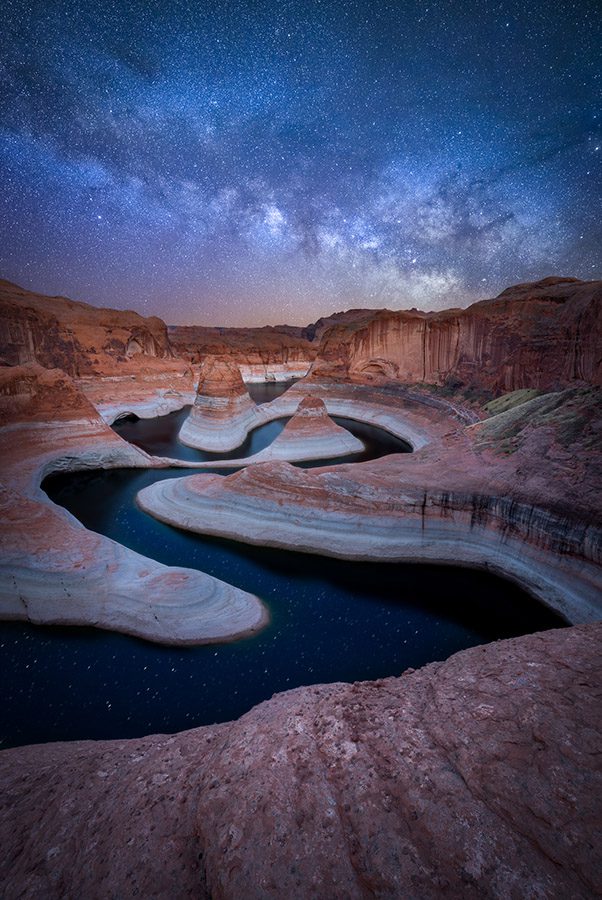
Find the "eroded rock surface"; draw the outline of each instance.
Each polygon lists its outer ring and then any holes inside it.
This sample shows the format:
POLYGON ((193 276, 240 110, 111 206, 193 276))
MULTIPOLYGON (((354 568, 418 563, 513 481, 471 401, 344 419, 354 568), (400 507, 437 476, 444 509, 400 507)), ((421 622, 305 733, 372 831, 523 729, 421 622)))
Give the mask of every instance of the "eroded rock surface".
POLYGON ((0 367, 37 364, 49 369, 59 368, 72 377, 109 423, 122 412, 133 412, 142 417, 160 415, 193 402, 195 394, 195 375, 189 364, 176 356, 169 341, 165 323, 157 317, 143 317, 134 312, 100 308, 61 297, 51 297, 27 291, 9 282, 0 280, 0 367))
POLYGON ((164 566, 80 525, 66 510, 51 503, 39 484, 49 472, 100 468, 165 466, 167 461, 152 458, 115 435, 66 373, 33 365, 0 369, 0 615, 3 619, 22 620, 37 623, 91 625, 124 632, 168 644, 196 644, 222 640, 254 632, 267 624, 267 613, 258 598, 196 570, 164 566))
MULTIPOLYGON (((198 468, 235 468, 273 460, 283 460, 293 462, 307 461, 349 456, 363 451, 366 445, 346 429, 336 424, 328 415, 324 401, 318 397, 310 394, 302 399, 292 417, 270 445, 257 453, 247 457, 200 463, 198 468)), ((257 409, 258 418, 271 413, 270 408, 257 409)))
POLYGON ((229 357, 241 367, 246 380, 284 380, 305 375, 317 353, 317 345, 309 339, 305 329, 288 326, 252 328, 226 328, 191 326, 169 326, 168 331, 170 343, 178 355, 194 364, 202 363, 207 356, 229 357))
POLYGON ((0 281, 0 357, 5 365, 15 365, 36 362, 48 368, 58 367, 75 377, 90 374, 115 374, 133 360, 132 371, 136 368, 135 363, 148 365, 150 360, 170 360, 174 355, 169 342, 166 324, 157 317, 143 317, 132 311, 101 308, 62 297, 51 297, 34 293, 6 281, 0 281))
POLYGON ((599 756, 602 723, 601 662, 602 624, 562 629, 474 648, 414 672, 375 682, 307 687, 276 696, 233 723, 137 740, 33 746, 0 752, 0 838, 3 850, 0 871, 5 897, 80 897, 347 898, 500 898, 537 897, 546 900, 596 897, 602 889, 599 866, 602 777, 599 756))
POLYGON ((271 445, 254 457, 254 461, 262 461, 272 459, 307 460, 343 456, 359 452, 364 449, 363 443, 344 428, 338 425, 329 417, 324 401, 320 398, 309 395, 301 401, 294 415, 271 445))
POLYGON ((179 434, 180 441, 189 446, 217 452, 232 450, 243 442, 249 430, 260 422, 257 415, 257 407, 249 395, 243 381, 237 364, 227 357, 206 357, 201 366, 196 398, 190 413, 179 434))
MULTIPOLYGON (((572 388, 558 395, 535 398, 510 411, 468 427, 442 417, 448 428, 445 432, 435 430, 436 412, 430 413, 430 438, 412 454, 392 455, 365 463, 302 471, 284 462, 273 461, 251 466, 231 476, 194 475, 176 480, 158 481, 138 493, 140 507, 161 520, 189 530, 258 543, 347 558, 460 563, 486 567, 515 579, 572 622, 591 621, 602 617, 602 471, 599 464, 602 390, 572 388)), ((420 403, 399 396, 391 401, 399 429, 419 421, 420 403)), ((378 392, 364 391, 364 403, 370 395, 375 409, 378 392)), ((356 408, 360 407, 362 392, 355 386, 356 408)), ((430 409, 422 407, 421 413, 428 421, 430 409)))
POLYGON ((318 356, 311 372, 318 378, 373 377, 434 384, 463 385, 491 391, 493 395, 522 388, 554 390, 574 382, 602 384, 602 283, 566 278, 547 278, 537 282, 510 287, 495 299, 481 301, 466 308, 426 314, 417 310, 391 311, 352 311, 340 317, 333 317, 330 327, 323 323, 318 356))

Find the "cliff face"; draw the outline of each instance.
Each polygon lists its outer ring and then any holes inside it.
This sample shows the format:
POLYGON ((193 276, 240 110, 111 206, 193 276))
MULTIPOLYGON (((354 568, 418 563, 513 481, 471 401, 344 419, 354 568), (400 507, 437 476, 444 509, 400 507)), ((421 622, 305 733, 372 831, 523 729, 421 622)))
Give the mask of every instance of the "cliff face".
POLYGON ((493 300, 482 301, 462 310, 448 310, 438 313, 376 311, 363 319, 358 311, 350 321, 341 320, 323 332, 318 360, 314 367, 315 376, 379 376, 409 382, 465 384, 501 393, 521 388, 554 389, 575 381, 602 384, 602 283, 567 279, 549 278, 539 282, 511 287, 493 300))
POLYGON ((175 326, 168 329, 159 318, 144 318, 133 312, 101 309, 66 299, 39 296, 6 282, 0 282, 0 361, 11 366, 35 361, 49 368, 58 367, 76 377, 125 374, 164 367, 176 356, 191 363, 199 363, 209 356, 228 357, 240 366, 246 380, 269 380, 303 376, 311 364, 314 379, 374 378, 452 386, 471 386, 498 394, 523 388, 553 390, 576 381, 602 385, 602 283, 548 277, 540 282, 510 287, 495 299, 478 302, 467 308, 426 314, 418 311, 352 310, 325 318, 303 329, 286 326, 258 328, 213 328, 175 326))
POLYGON ((48 368, 60 368, 72 376, 104 375, 137 369, 156 360, 165 360, 173 358, 165 324, 157 317, 145 318, 134 312, 99 308, 60 297, 48 297, 30 292, 6 281, 0 281, 0 361, 6 365, 17 365, 36 362, 48 368))
POLYGON ((596 836, 600 818, 600 771, 596 758, 601 729, 600 678, 600 624, 552 631, 475 648, 403 676, 373 682, 305 687, 272 698, 233 723, 127 741, 65 743, 17 748, 0 753, 0 837, 3 849, 0 872, 7 896, 208 897, 232 898, 333 897, 431 898, 594 897, 602 890, 596 836))
POLYGON ((304 329, 289 326, 254 328, 215 328, 196 326, 169 326, 168 331, 170 341, 177 354, 192 363, 200 363, 207 356, 233 357, 237 363, 249 366, 265 366, 298 363, 310 364, 316 356, 317 348, 304 335, 304 329))

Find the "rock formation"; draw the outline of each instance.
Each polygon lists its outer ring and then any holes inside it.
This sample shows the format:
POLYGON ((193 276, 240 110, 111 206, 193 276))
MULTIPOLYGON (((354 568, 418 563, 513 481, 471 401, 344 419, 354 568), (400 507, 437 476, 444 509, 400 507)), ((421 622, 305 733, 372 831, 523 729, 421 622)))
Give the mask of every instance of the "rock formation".
POLYGON ((602 722, 601 624, 557 630, 474 648, 400 677, 372 682, 305 687, 274 697, 232 723, 134 740, 49 744, 0 752, 0 840, 3 848, 0 872, 5 897, 63 897, 250 898, 460 898, 591 898, 602 892, 599 862, 601 776, 598 761, 602 722))
MULTIPOLYGON (((308 395, 301 400, 294 415, 270 445, 252 456, 199 463, 197 468, 235 468, 272 460, 286 460, 290 462, 299 462, 349 456, 360 452, 366 448, 363 443, 346 429, 338 425, 329 417, 323 400, 316 396, 308 395)), ((270 409, 268 413, 273 414, 274 409, 270 409)), ((258 409, 258 415, 263 414, 258 409)))
POLYGON ((265 609, 257 598, 196 570, 164 566, 84 528, 62 508, 54 505, 40 489, 41 480, 52 472, 94 468, 167 466, 168 460, 153 459, 119 438, 102 420, 94 408, 64 372, 33 366, 0 368, 0 509, 0 618, 38 623, 94 625, 169 644, 196 644, 227 639, 256 631, 268 622, 265 609))
MULTIPOLYGON (((586 897, 599 895, 600 746, 600 649, 602 625, 569 628, 474 649, 405 676, 372 683, 307 687, 275 697, 234 723, 132 741, 46 745, 0 752, 0 877, 5 897, 233 897, 586 897)), ((219 358, 203 356, 199 391, 186 427, 210 449, 231 450, 255 425, 297 412, 279 444, 307 447, 326 411, 378 425, 411 442, 414 453, 305 472, 274 458, 225 478, 206 475, 159 482, 139 494, 140 504, 165 522, 235 539, 346 557, 445 561, 487 567, 512 577, 571 621, 586 622, 601 618, 602 576, 602 393, 600 383, 600 284, 548 278, 464 309, 435 313, 349 310, 301 331, 281 329, 268 338, 316 359, 312 375, 272 403, 255 408, 244 388, 238 366, 288 366, 300 360, 240 344, 219 358), (469 411, 451 397, 458 384, 503 396, 488 406, 469 411), (414 386, 415 382, 445 385, 450 396, 414 386)), ((193 382, 188 360, 172 359, 162 322, 34 295, 4 284, 0 392, 0 617, 48 623, 91 624, 169 643, 217 641, 252 632, 266 623, 260 600, 197 571, 162 566, 86 529, 44 495, 39 484, 48 472, 89 468, 166 466, 118 438, 105 424, 121 412, 159 413, 185 404, 193 382)))
POLYGON ((93 391, 99 376, 126 379, 134 375, 138 392, 144 394, 144 383, 156 378, 156 408, 166 411, 175 407, 176 400, 169 401, 169 391, 179 394, 184 383, 177 380, 188 372, 185 392, 188 403, 192 385, 190 366, 216 355, 237 365, 247 380, 284 380, 304 375, 311 365, 314 380, 373 380, 444 386, 448 392, 463 388, 497 395, 520 389, 556 390, 574 383, 602 384, 602 283, 552 277, 506 289, 495 299, 477 302, 466 308, 425 314, 416 310, 351 310, 325 318, 305 328, 285 326, 246 329, 173 326, 168 329, 159 318, 144 318, 135 313, 101 309, 66 299, 39 296, 6 282, 0 282, 0 360, 9 365, 35 361, 49 368, 59 367, 83 381, 83 388, 93 391), (161 390, 168 397, 162 406, 161 390))
POLYGON ((196 398, 190 413, 179 434, 180 441, 189 446, 216 452, 227 452, 242 444, 249 430, 259 423, 256 404, 251 400, 244 384, 237 364, 227 357, 206 357, 201 366, 196 398))
MULTIPOLYGON (((491 568, 520 582, 524 587, 573 622, 592 621, 602 616, 602 487, 598 451, 602 421, 602 392, 598 389, 567 390, 561 396, 534 399, 487 422, 467 428, 458 425, 444 435, 429 427, 420 450, 409 455, 383 457, 362 466, 338 466, 334 469, 301 471, 281 461, 252 466, 227 478, 202 475, 157 482, 139 493, 138 505, 164 522, 198 532, 280 547, 350 558, 460 563, 491 568)), ((387 395, 400 427, 412 425, 419 402, 387 395)), ((369 406, 370 391, 364 388, 364 404, 369 406)))
POLYGON ((169 326, 168 331, 170 343, 178 355, 192 363, 199 364, 208 356, 230 357, 239 367, 245 381, 282 381, 305 376, 317 352, 317 346, 306 337, 304 329, 287 326, 254 328, 213 328, 197 326, 169 326))
POLYGON ((300 403, 294 415, 271 445, 251 458, 255 463, 270 460, 292 460, 297 461, 321 459, 344 456, 360 452, 364 449, 363 443, 344 428, 332 421, 328 414, 323 399, 309 395, 305 397, 300 403))
POLYGON ((29 292, 9 282, 0 281, 0 366, 9 366, 36 363, 49 369, 59 368, 73 377, 78 385, 110 423, 121 412, 133 412, 141 416, 164 414, 194 401, 194 374, 189 364, 175 357, 168 339, 166 326, 158 317, 145 318, 134 312, 100 308, 60 297, 50 297, 29 292))
POLYGON ((15 365, 36 362, 48 368, 60 368, 72 376, 116 374, 131 359, 148 365, 150 360, 168 360, 174 357, 168 338, 166 325, 157 317, 144 318, 135 312, 101 308, 59 297, 50 297, 29 292, 7 281, 0 281, 0 358, 5 365, 15 365))
POLYGON ((393 312, 382 310, 374 312, 352 311, 329 327, 323 325, 317 361, 312 370, 316 378, 360 376, 372 376, 412 383, 446 384, 452 387, 464 385, 491 391, 493 395, 524 388, 550 390, 565 386, 574 381, 602 385, 602 283, 563 278, 546 278, 541 281, 509 288, 493 300, 481 301, 466 308, 433 313, 423 313, 416 310, 393 312))

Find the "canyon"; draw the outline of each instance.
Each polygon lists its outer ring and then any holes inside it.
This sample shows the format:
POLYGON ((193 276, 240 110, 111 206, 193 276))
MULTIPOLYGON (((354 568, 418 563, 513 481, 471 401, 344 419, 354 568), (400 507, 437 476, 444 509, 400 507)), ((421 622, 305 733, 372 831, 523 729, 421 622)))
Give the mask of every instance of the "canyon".
POLYGON ((158 520, 194 533, 352 560, 433 562, 482 568, 501 574, 559 613, 570 627, 467 650, 418 671, 376 682, 309 686, 276 696, 237 720, 168 737, 19 748, 0 753, 5 896, 313 896, 590 897, 599 890, 597 870, 600 771, 594 756, 601 728, 599 670, 602 605, 602 283, 555 277, 509 288, 498 297, 444 312, 349 310, 308 326, 247 329, 169 327, 159 319, 33 294, 7 282, 0 283, 0 436, 1 484, 0 618, 50 624, 86 624, 176 646, 230 640, 270 627, 262 599, 197 570, 165 566, 87 529, 43 493, 41 482, 51 472, 120 468, 237 468, 229 475, 200 473, 156 481, 138 493, 137 505, 158 520), (109 426, 124 415, 150 418, 190 406, 179 440, 219 456, 210 464, 153 456, 121 439, 109 426), (413 452, 304 470, 290 462, 354 453, 359 442, 328 417, 341 416, 377 426, 408 443, 413 452), (278 439, 254 457, 220 460, 260 424, 291 417, 278 439), (254 403, 244 382, 299 379, 269 403, 254 403), (117 849, 114 834, 130 835, 117 849))

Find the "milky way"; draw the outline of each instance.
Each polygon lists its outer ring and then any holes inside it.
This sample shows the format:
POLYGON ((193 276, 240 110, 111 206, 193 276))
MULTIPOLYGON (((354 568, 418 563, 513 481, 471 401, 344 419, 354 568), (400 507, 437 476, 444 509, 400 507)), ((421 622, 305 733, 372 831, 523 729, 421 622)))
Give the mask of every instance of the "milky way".
POLYGON ((553 274, 601 278, 602 214, 602 38, 598 3, 500 2, 319 2, 209 2, 4 2, 0 78, 0 268, 2 276, 34 289, 163 316, 168 322, 213 324, 304 323, 349 306, 442 308, 497 294, 505 285, 553 274))

